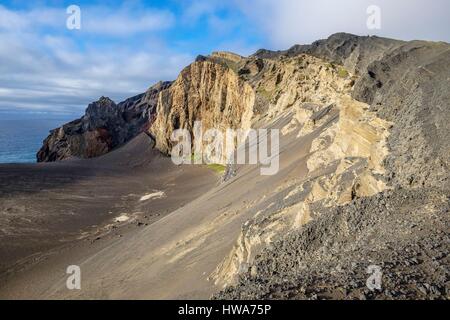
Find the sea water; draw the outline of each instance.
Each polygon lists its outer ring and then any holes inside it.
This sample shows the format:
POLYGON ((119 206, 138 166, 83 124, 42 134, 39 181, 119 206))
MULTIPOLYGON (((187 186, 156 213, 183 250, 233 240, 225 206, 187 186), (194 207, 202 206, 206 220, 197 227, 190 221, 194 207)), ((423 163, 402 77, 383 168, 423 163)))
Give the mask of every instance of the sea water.
POLYGON ((44 139, 49 135, 50 130, 54 129, 71 120, 69 118, 47 119, 0 119, 0 163, 31 163, 36 162, 36 154, 41 147, 44 139))

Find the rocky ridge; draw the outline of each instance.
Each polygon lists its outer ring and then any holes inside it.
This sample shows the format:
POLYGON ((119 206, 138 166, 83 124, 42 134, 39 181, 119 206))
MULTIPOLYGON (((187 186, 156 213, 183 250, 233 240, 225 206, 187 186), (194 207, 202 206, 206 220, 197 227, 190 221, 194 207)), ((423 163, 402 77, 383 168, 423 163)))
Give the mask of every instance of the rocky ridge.
POLYGON ((154 119, 156 108, 156 103, 159 93, 170 86, 171 82, 160 82, 148 89, 145 93, 134 96, 118 104, 106 97, 102 97, 97 101, 90 104, 87 108, 84 116, 61 127, 51 131, 49 136, 45 140, 42 147, 37 154, 37 158, 38 162, 47 162, 63 160, 73 158, 91 158, 103 155, 124 144, 142 132, 146 132, 151 123, 154 119))

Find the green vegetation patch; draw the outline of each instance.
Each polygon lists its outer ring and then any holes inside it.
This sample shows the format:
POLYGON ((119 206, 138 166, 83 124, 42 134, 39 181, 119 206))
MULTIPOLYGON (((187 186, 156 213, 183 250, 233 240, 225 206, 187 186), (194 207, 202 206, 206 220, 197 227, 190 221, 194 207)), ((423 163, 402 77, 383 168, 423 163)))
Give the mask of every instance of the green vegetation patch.
POLYGON ((344 68, 340 67, 342 68, 339 68, 338 72, 338 76, 342 78, 347 78, 349 75, 348 71, 344 68))
POLYGON ((201 163, 203 159, 201 154, 192 154, 191 157, 191 163, 194 163, 198 161, 201 163))
POLYGON ((219 164, 210 164, 206 166, 211 169, 217 173, 218 174, 223 174, 225 172, 226 166, 219 164))
POLYGON ((258 88, 257 89, 257 94, 258 94, 267 100, 270 100, 272 98, 273 92, 270 92, 265 89, 266 88, 260 87, 258 88))

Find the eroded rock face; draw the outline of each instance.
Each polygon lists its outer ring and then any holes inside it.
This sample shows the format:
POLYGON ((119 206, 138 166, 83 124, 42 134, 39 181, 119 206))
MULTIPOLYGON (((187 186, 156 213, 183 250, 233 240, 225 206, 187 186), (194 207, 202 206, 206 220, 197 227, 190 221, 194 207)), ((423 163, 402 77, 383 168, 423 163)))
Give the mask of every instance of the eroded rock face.
POLYGON ((62 160, 74 157, 79 158, 90 158, 100 156, 125 143, 142 132, 146 131, 153 120, 156 109, 156 103, 159 92, 166 89, 170 86, 170 82, 161 82, 150 88, 147 92, 128 99, 118 104, 114 103, 110 98, 102 97, 97 101, 89 104, 85 114, 82 118, 66 124, 61 127, 51 131, 50 135, 46 139, 42 147, 37 154, 37 158, 38 162, 45 162, 62 160))
POLYGON ((386 161, 386 165, 389 169, 388 179, 395 185, 399 185, 405 188, 436 187, 450 189, 450 137, 448 125, 450 118, 449 108, 450 104, 449 76, 450 72, 450 45, 442 42, 436 43, 421 41, 412 41, 388 53, 381 59, 370 64, 355 86, 354 97, 371 105, 371 110, 377 113, 379 117, 395 123, 388 141, 388 146, 391 151, 386 161))
POLYGON ((450 122, 448 108, 450 99, 448 87, 448 75, 450 71, 450 61, 449 44, 442 42, 412 41, 408 42, 372 36, 359 36, 343 33, 337 33, 324 40, 319 40, 310 45, 297 45, 284 51, 259 50, 254 56, 262 58, 272 58, 282 56, 297 56, 304 53, 339 63, 358 76, 352 95, 356 100, 369 104, 378 117, 396 124, 393 128, 388 144, 391 152, 386 161, 390 169, 389 180, 404 187, 439 186, 449 186, 449 142, 448 129, 445 124, 450 122), (411 141, 416 141, 414 149, 410 147, 411 141))
POLYGON ((150 129, 156 140, 156 147, 164 153, 169 153, 172 147, 171 134, 176 129, 188 129, 192 134, 195 121, 202 121, 203 130, 214 128, 221 130, 241 128, 246 129, 250 127, 254 106, 255 94, 250 85, 244 81, 231 69, 224 65, 207 60, 195 62, 183 70, 171 87, 160 94, 157 107, 156 118, 150 129))
MULTIPOLYGON (((273 127, 281 129, 282 139, 307 140, 311 140, 306 163, 307 175, 302 179, 291 178, 287 183, 273 186, 277 190, 276 194, 286 194, 282 200, 274 200, 261 206, 266 208, 257 212, 243 227, 236 244, 232 250, 210 277, 219 286, 227 286, 234 283, 241 273, 246 273, 260 251, 287 233, 296 230, 319 216, 327 208, 343 205, 357 198, 371 196, 380 192, 387 188, 383 175, 385 171, 383 161, 388 153, 386 140, 389 135, 390 123, 377 117, 375 113, 370 111, 370 106, 352 98, 351 94, 354 77, 341 66, 332 64, 314 57, 303 54, 297 57, 277 57, 270 59, 262 59, 263 66, 256 75, 249 72, 244 74, 254 88, 265 108, 254 119, 255 125, 273 127), (292 119, 286 124, 279 127, 279 119, 292 119)), ((246 66, 252 65, 254 61, 247 61, 246 66)))

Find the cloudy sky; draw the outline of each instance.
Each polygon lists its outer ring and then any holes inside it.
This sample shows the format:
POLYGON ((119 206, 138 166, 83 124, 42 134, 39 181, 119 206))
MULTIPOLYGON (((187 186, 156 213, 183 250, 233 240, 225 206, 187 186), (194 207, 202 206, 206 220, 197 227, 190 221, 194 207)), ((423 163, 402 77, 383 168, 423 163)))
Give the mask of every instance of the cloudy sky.
POLYGON ((203 0, 105 1, 6 1, 0 0, 0 118, 6 114, 52 115, 59 114, 81 114, 88 103, 103 95, 108 96, 118 102, 134 94, 142 92, 158 80, 173 80, 182 68, 191 62, 199 54, 207 54, 215 50, 226 50, 248 55, 260 48, 285 49, 297 43, 308 43, 336 32, 348 32, 363 35, 373 34, 407 40, 420 39, 450 42, 450 0, 232 0, 203 0), (67 9, 71 5, 77 5, 81 10, 81 29, 70 30, 66 27, 67 9), (367 9, 371 5, 377 5, 381 11, 381 29, 369 30, 366 23, 368 18, 367 9))

